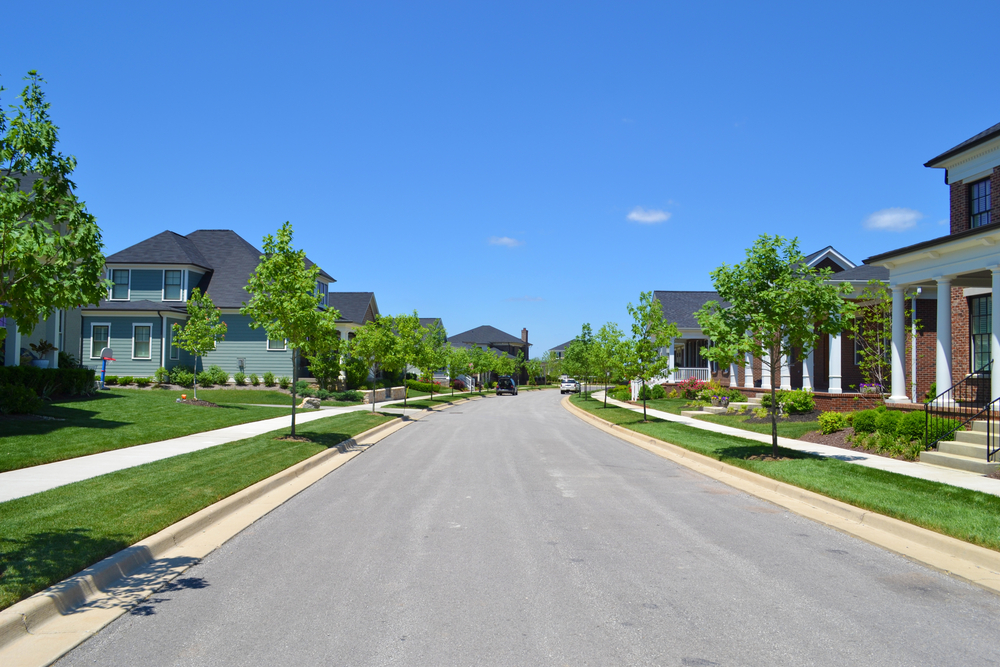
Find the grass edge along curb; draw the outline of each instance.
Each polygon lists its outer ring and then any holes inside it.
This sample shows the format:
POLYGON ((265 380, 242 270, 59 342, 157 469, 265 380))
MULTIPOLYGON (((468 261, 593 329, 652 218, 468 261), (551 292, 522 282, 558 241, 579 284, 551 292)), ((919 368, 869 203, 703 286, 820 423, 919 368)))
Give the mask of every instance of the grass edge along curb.
POLYGON ((562 400, 563 407, 573 415, 605 432, 735 488, 783 507, 801 516, 816 521, 922 564, 996 593, 1000 593, 1000 552, 976 545, 868 510, 861 509, 847 503, 743 469, 606 421, 571 403, 568 397, 562 400))
MULTIPOLYGON (((0 611, 0 663, 8 664, 4 655, 10 649, 16 649, 18 640, 29 637, 46 637, 38 634, 41 627, 54 619, 63 617, 100 595, 117 581, 124 579, 162 558, 164 554, 275 490, 295 481, 305 474, 325 464, 330 464, 320 476, 278 503, 282 504, 356 456, 360 451, 343 453, 336 447, 318 453, 235 493, 92 565, 74 575, 0 611)), ((52 662, 125 612, 129 607, 125 605, 111 613, 104 609, 100 626, 85 634, 70 632, 60 652, 47 658, 52 662)), ((381 439, 411 422, 396 418, 341 442, 347 448, 362 440, 381 439)), ((172 569, 168 577, 157 583, 150 592, 178 575, 197 561, 178 569, 172 569)), ((245 526, 238 529, 223 542, 241 532, 245 526)), ((261 517, 270 512, 273 507, 264 512, 261 517)))

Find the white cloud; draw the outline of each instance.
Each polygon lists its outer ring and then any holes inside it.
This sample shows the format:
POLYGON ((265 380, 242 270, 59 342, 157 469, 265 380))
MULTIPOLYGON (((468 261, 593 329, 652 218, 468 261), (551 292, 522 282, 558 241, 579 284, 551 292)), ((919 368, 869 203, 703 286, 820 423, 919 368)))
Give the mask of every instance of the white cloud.
POLYGON ((627 219, 636 222, 643 224, 655 224, 667 221, 671 217, 671 213, 655 209, 647 209, 637 206, 627 215, 627 219))
POLYGON ((508 237, 498 237, 494 236, 489 238, 489 245, 496 245, 511 248, 522 245, 523 241, 518 240, 508 237))
POLYGON ((923 214, 916 210, 905 208, 888 208, 874 212, 865 219, 864 224, 866 229, 898 232, 907 230, 915 226, 917 221, 923 218, 923 214))
POLYGON ((512 297, 505 299, 505 301, 512 302, 539 302, 544 301, 544 298, 535 296, 523 296, 521 297, 512 297))

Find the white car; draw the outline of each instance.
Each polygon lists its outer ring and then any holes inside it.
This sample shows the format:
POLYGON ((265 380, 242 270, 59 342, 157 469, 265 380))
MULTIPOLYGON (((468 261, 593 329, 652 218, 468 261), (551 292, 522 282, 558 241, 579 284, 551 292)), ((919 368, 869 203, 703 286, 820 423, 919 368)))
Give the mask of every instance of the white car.
POLYGON ((560 389, 562 394, 569 393, 579 393, 581 389, 579 382, 571 378, 567 378, 561 382, 560 389))

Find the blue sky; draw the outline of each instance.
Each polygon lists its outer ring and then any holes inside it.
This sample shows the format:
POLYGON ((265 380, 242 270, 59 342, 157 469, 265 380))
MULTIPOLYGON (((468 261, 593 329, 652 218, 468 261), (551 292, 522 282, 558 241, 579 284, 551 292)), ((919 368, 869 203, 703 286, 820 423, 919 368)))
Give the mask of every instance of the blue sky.
POLYGON ((948 191, 941 172, 922 163, 999 121, 991 33, 1000 9, 996 2, 690 3, 357 2, 353 3, 71 3, 34 3, 16 27, 5 25, 0 70, 3 106, 13 103, 27 69, 42 73, 64 151, 78 157, 77 190, 98 219, 109 254, 164 230, 233 229, 259 247, 263 235, 292 220, 296 244, 338 280, 335 290, 375 292, 382 312, 440 316, 451 334, 488 323, 515 335, 527 326, 535 355, 574 336, 583 322, 628 324, 626 305, 644 290, 712 289, 709 272, 721 263, 737 263, 759 233, 797 236, 805 253, 832 245, 854 260, 947 233, 948 191))

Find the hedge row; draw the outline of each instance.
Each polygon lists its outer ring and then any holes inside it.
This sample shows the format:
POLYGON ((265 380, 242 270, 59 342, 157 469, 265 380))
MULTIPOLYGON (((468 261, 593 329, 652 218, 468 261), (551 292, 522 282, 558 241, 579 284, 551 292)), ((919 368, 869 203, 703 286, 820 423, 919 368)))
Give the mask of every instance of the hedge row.
POLYGON ((9 366, 0 368, 0 385, 7 385, 27 387, 39 395, 82 395, 94 392, 95 371, 91 369, 67 368, 52 368, 44 369, 31 366, 9 366))

